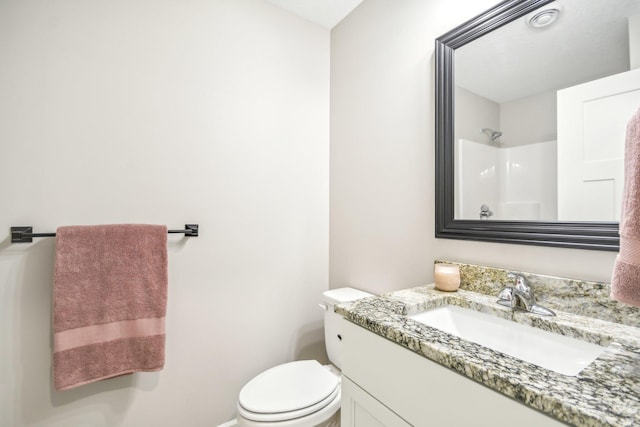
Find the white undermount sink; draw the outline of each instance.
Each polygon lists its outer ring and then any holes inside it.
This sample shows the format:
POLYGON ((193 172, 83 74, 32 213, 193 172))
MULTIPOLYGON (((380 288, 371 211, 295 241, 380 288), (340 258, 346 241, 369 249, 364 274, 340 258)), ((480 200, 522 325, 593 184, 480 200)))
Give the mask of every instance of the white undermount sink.
POLYGON ((567 376, 575 376, 596 359, 607 348, 602 346, 521 324, 492 315, 456 306, 448 305, 420 313, 408 317, 416 321, 443 331, 461 338, 567 376))

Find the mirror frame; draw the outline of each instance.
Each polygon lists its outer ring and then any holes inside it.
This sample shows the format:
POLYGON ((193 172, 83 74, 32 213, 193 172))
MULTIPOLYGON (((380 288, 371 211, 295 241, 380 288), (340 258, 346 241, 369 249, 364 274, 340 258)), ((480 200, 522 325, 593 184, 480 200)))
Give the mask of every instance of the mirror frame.
POLYGON ((549 222, 482 220, 455 220, 454 215, 455 192, 454 187, 454 100, 455 74, 454 51, 458 48, 555 0, 506 0, 437 38, 435 44, 435 73, 436 97, 435 128, 436 132, 435 151, 436 238, 471 240, 597 250, 612 251, 619 251, 619 222, 549 222))

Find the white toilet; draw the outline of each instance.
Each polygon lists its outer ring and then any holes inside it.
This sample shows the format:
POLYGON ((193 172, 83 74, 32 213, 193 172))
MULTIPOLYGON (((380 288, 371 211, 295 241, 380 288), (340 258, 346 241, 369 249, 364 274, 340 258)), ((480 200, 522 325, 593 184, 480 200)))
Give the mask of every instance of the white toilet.
POLYGON ((340 386, 341 382, 341 372, 340 326, 344 319, 338 314, 334 313, 334 304, 353 301, 374 295, 352 288, 340 288, 323 292, 321 306, 325 311, 324 318, 325 340, 328 357, 332 364, 324 366, 314 360, 295 361, 276 366, 256 376, 243 387, 239 395, 237 425, 241 427, 311 427, 339 425, 335 415, 340 408, 341 400, 340 386))

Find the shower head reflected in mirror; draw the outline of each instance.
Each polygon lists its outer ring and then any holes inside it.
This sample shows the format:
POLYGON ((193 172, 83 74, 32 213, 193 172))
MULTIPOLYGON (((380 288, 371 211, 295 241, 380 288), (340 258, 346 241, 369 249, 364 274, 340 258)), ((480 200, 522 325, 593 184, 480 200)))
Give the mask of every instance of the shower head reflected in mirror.
POLYGON ((502 132, 500 131, 493 130, 489 128, 483 128, 481 132, 485 134, 489 137, 492 142, 497 142, 496 140, 502 136, 502 132))

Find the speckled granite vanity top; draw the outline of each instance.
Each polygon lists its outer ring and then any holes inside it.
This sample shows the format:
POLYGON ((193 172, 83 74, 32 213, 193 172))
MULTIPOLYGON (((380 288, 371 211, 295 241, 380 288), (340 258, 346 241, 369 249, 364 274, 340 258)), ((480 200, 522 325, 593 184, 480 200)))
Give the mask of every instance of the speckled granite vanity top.
POLYGON ((540 303, 554 310, 558 316, 545 317, 522 312, 515 312, 496 303, 496 295, 502 286, 509 283, 504 270, 461 264, 461 288, 456 292, 442 292, 430 285, 399 291, 338 306, 337 310, 349 320, 421 355, 568 424, 579 426, 640 426, 640 310, 608 300, 608 284, 593 282, 583 282, 524 273, 532 284, 540 303), (410 315, 444 305, 453 305, 470 308, 554 332, 606 346, 606 351, 576 376, 565 376, 461 339, 407 318, 410 315))

